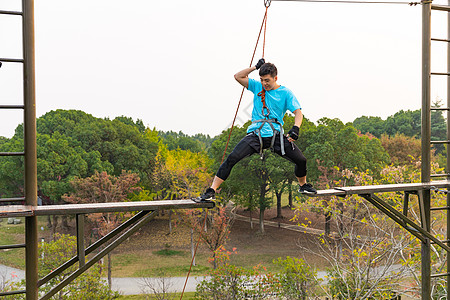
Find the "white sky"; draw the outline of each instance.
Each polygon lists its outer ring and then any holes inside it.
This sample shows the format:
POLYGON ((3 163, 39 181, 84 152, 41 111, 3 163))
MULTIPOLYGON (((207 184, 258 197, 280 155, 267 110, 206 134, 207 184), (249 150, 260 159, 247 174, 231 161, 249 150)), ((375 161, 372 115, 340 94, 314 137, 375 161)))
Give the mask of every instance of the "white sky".
MULTIPOLYGON (((215 136, 230 125, 240 96, 241 88, 233 77, 234 73, 248 66, 264 12, 263 0, 231 0, 227 1, 205 0, 35 0, 37 117, 56 109, 79 109, 98 117, 114 118, 121 115, 142 119, 145 125, 162 130, 182 131, 189 134, 203 133, 215 136)), ((269 9, 265 59, 276 64, 279 71, 279 83, 290 88, 301 102, 304 115, 315 122, 322 117, 339 118, 347 123, 362 115, 386 117, 402 109, 419 109, 421 104, 421 7, 403 5, 307 3, 273 1, 269 9)), ((22 80, 21 65, 5 62, 0 70, 0 104, 22 104, 22 80)), ((0 19, 0 57, 18 58, 22 57, 20 17, 2 15, 0 19)), ((16 126, 22 122, 22 111, 0 111, 0 135, 11 137, 16 126)), ((446 72, 446 46, 432 42, 432 72, 446 72)), ((446 12, 433 12, 433 37, 446 38, 446 12)), ((445 78, 432 80, 432 99, 440 98, 446 101, 445 78)), ((249 117, 252 94, 247 91, 244 96, 238 120, 247 121, 249 117)), ((0 0, 0 10, 20 10, 20 0, 0 0)), ((257 59, 261 56, 261 47, 257 52, 257 59)), ((258 78, 256 71, 251 77, 258 78)))

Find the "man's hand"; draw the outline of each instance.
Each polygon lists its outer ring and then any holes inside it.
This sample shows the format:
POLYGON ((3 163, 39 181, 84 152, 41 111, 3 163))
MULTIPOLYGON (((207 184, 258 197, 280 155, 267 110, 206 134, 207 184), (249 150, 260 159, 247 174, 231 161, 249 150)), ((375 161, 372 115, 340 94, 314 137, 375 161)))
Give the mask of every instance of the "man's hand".
POLYGON ((264 58, 261 58, 257 63, 255 66, 256 70, 258 70, 265 62, 264 58))
POLYGON ((298 139, 299 135, 299 127, 294 125, 289 131, 287 135, 288 136, 288 140, 292 142, 293 141, 298 139))

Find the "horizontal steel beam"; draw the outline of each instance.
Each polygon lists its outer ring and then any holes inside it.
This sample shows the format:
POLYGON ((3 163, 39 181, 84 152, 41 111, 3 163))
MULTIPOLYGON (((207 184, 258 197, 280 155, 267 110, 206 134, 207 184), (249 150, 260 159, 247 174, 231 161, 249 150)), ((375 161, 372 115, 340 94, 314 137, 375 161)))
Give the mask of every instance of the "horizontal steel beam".
POLYGON ((0 109, 24 109, 25 106, 23 105, 0 105, 0 109))
POLYGON ((446 72, 431 72, 431 75, 438 75, 449 76, 450 74, 450 73, 446 72))
POLYGON ((430 141, 431 144, 449 144, 450 142, 449 140, 444 140, 440 141, 430 141))
POLYGON ((10 249, 25 248, 26 246, 26 244, 17 244, 13 245, 2 245, 0 246, 0 250, 10 249))
POLYGON ((0 156, 24 156, 25 154, 25 152, 0 152, 0 156))
POLYGON ((433 274, 432 273, 431 278, 441 277, 448 276, 450 275, 450 273, 443 273, 439 274, 433 274))
POLYGON ((446 11, 449 12, 450 10, 450 6, 438 5, 431 5, 431 9, 434 10, 446 11))
POLYGON ((0 203, 3 202, 20 202, 25 201, 25 197, 21 197, 19 198, 0 198, 0 203))
POLYGON ((0 58, 0 62, 4 62, 19 63, 24 63, 24 59, 20 59, 6 58, 0 58))
POLYGON ((0 206, 0 217, 5 217, 3 218, 10 217, 23 217, 32 216, 34 215, 34 211, 33 206, 21 205, 9 205, 5 206, 0 206))
POLYGON ((450 207, 446 206, 447 207, 431 207, 430 210, 433 211, 446 210, 450 209, 450 207))
POLYGON ((446 39, 431 38, 432 41, 449 42, 450 42, 450 40, 446 39))
POLYGON ((18 11, 8 11, 0 10, 0 15, 18 15, 22 16, 23 14, 22 12, 18 11))
POLYGON ((58 215, 77 214, 100 213, 109 212, 150 211, 162 209, 179 209, 202 208, 212 208, 215 206, 214 202, 209 202, 197 203, 192 200, 165 200, 161 201, 151 201, 129 202, 94 203, 84 204, 49 205, 45 206, 38 206, 34 208, 35 215, 39 216, 46 215, 58 215))
POLYGON ((450 177, 450 173, 444 173, 440 174, 433 174, 429 176, 433 178, 442 177, 450 177))
POLYGON ((26 290, 17 290, 17 291, 1 292, 0 293, 0 297, 3 296, 15 295, 22 294, 26 293, 26 290))
POLYGON ((448 108, 438 107, 432 107, 429 109, 437 111, 449 111, 450 109, 450 108, 446 107, 448 108))

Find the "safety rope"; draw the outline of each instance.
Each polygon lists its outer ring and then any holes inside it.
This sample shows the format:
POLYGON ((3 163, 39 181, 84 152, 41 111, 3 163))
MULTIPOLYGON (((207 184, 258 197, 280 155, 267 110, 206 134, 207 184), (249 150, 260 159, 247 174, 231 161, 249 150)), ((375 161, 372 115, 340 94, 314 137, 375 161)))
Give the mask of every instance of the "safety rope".
MULTIPOLYGON (((264 35, 263 50, 262 48, 263 53, 262 57, 264 58, 265 41, 267 18, 267 12, 269 7, 271 3, 271 0, 266 0, 264 1, 265 9, 266 7, 265 12, 261 26, 253 53, 249 67, 251 67, 252 66, 255 55, 260 38, 263 29, 264 27, 264 35)), ((240 106, 245 88, 243 86, 240 97, 234 117, 232 123, 223 154, 222 158, 221 163, 222 164, 226 155, 226 154, 231 136, 240 106)))
POLYGON ((288 1, 295 2, 306 2, 327 3, 334 3, 355 4, 388 4, 401 5, 406 4, 410 6, 414 6, 427 3, 425 1, 419 2, 415 2, 395 1, 368 1, 348 0, 272 0, 275 1, 285 1, 290 2, 288 1))
MULTIPOLYGON (((180 300, 182 299, 184 294, 185 290, 190 274, 197 251, 199 243, 201 238, 201 234, 200 234, 198 239, 196 245, 192 258, 189 270, 187 275, 186 278, 181 295, 180 300)), ((208 208, 205 213, 205 216, 203 224, 201 228, 205 228, 207 218, 208 214, 208 208)))
MULTIPOLYGON (((249 67, 252 66, 263 28, 264 28, 264 32, 262 52, 262 58, 264 58, 265 42, 266 37, 267 15, 268 9, 270 6, 272 0, 264 0, 265 11, 262 23, 258 35, 255 47, 252 56, 249 67)), ((240 106, 245 88, 243 87, 235 114, 233 120, 227 140, 227 142, 223 154, 221 164, 223 163, 229 143, 234 126, 240 106)), ((200 235, 196 245, 187 276, 184 285, 181 295, 180 300, 182 300, 184 293, 190 274, 196 254, 201 237, 200 235)), ((204 222, 202 228, 204 228, 206 224, 208 210, 206 210, 204 222)))

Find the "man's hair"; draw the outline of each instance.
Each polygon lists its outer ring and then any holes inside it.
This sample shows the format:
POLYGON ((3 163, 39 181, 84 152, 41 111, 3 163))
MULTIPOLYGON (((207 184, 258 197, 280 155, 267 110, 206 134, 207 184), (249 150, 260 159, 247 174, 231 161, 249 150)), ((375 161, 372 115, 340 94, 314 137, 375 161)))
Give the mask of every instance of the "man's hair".
POLYGON ((267 75, 271 75, 271 77, 273 77, 277 76, 277 69, 275 65, 271 63, 264 63, 261 67, 259 71, 259 75, 262 76, 267 75))

